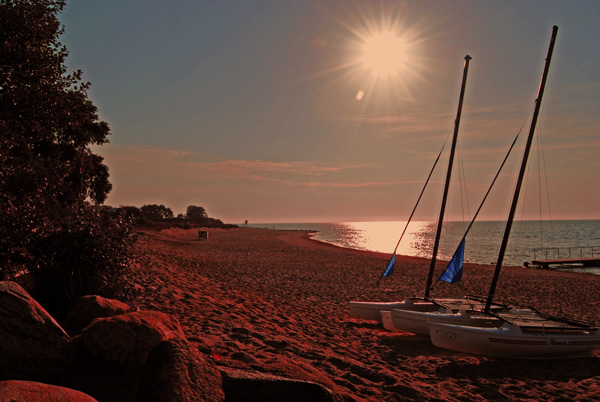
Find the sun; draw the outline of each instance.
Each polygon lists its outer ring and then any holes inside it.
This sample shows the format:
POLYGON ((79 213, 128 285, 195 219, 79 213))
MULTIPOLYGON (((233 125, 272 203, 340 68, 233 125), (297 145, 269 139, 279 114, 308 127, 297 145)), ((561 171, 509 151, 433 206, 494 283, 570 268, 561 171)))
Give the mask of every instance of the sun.
POLYGON ((399 73, 405 66, 405 46, 404 39, 392 32, 379 32, 363 38, 362 52, 360 61, 363 66, 377 77, 388 77, 399 73))
POLYGON ((437 22, 429 17, 414 14, 414 8, 407 2, 400 2, 396 0, 384 0, 369 2, 357 0, 340 3, 345 6, 318 6, 333 22, 331 39, 326 45, 320 41, 312 44, 321 51, 326 50, 331 57, 321 59, 325 62, 324 68, 316 73, 313 77, 332 76, 332 80, 327 80, 325 86, 336 85, 346 96, 351 95, 359 103, 363 111, 388 110, 397 109, 415 101, 417 95, 425 85, 431 85, 427 78, 436 65, 428 56, 427 42, 438 36, 437 22))

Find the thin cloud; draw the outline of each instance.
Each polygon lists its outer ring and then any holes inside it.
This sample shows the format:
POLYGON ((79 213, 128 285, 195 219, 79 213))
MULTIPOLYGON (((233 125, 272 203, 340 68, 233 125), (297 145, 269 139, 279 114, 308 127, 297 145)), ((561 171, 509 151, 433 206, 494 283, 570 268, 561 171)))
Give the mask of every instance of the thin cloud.
POLYGON ((197 152, 173 149, 158 148, 138 145, 137 146, 115 145, 110 143, 102 146, 97 146, 96 150, 102 154, 117 155, 128 155, 133 156, 137 155, 152 156, 157 156, 163 158, 167 155, 169 158, 176 157, 192 157, 198 155, 197 152))
POLYGON ((136 176, 138 181, 152 180, 156 182, 163 180, 201 181, 214 179, 232 181, 256 181, 276 183, 289 186, 316 187, 367 187, 399 184, 379 182, 347 183, 337 179, 343 178, 345 173, 358 169, 367 169, 373 165, 367 164, 345 165, 340 166, 319 164, 307 161, 296 161, 280 162, 260 160, 249 160, 237 159, 214 161, 198 161, 201 157, 198 153, 179 150, 157 148, 141 146, 124 146, 111 144, 98 151, 104 155, 112 173, 113 166, 120 176, 136 176))
POLYGON ((422 184, 422 181, 402 181, 380 182, 375 181, 373 182, 343 183, 326 182, 314 183, 296 183, 296 185, 307 187, 317 187, 324 188, 322 187, 333 188, 358 188, 381 187, 391 187, 400 185, 405 184, 422 184))
POLYGON ((302 175, 317 176, 327 173, 336 173, 345 169, 333 166, 320 166, 307 162, 275 162, 260 160, 226 160, 228 161, 210 162, 203 162, 189 163, 188 166, 197 166, 209 169, 216 172, 249 172, 257 174, 261 173, 265 174, 272 173, 290 173, 302 175))

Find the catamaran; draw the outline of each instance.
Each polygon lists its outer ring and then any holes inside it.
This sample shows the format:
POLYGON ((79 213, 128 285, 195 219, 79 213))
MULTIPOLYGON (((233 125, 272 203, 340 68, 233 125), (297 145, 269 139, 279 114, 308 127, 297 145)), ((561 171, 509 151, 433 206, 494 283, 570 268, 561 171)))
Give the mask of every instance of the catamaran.
MULTIPOLYGON (((354 301, 349 301, 350 313, 353 317, 368 320, 381 321, 381 311, 389 311, 392 309, 414 309, 418 311, 427 311, 435 306, 429 298, 430 287, 432 282, 441 232, 452 167, 456 146, 459 126, 465 90, 469 64, 471 57, 466 54, 457 114, 454 126, 454 131, 447 172, 445 186, 443 194, 442 203, 436 234, 430 267, 424 298, 408 298, 403 301, 397 302, 376 302, 354 301)), ((397 249, 417 207, 441 154, 441 150, 427 179, 415 206, 386 268, 380 279, 388 276, 392 274, 394 268, 397 249)))
MULTIPOLYGON (((469 324, 487 327, 500 326, 502 321, 481 314, 486 304, 486 298, 471 296, 460 299, 432 299, 429 308, 394 308, 389 312, 393 327, 418 334, 429 335, 429 323, 433 321, 443 323, 469 324)), ((462 272, 466 237, 472 227, 503 168, 519 136, 520 132, 513 141, 502 163, 490 185, 484 197, 465 232, 461 241, 447 267, 437 281, 443 281, 453 284, 459 282, 462 278, 462 272)), ((507 305, 498 303, 492 303, 489 308, 494 311, 505 311, 509 310, 519 314, 519 310, 507 305)))
MULTIPOLYGON (((485 308, 479 316, 471 316, 469 320, 450 324, 444 321, 429 319, 428 324, 430 337, 433 344, 443 348, 464 352, 489 356, 512 358, 568 358, 588 356, 600 349, 600 330, 593 324, 545 314, 533 309, 498 311, 490 311, 514 217, 536 126, 558 29, 554 26, 541 82, 536 100, 532 121, 507 222, 485 308), (498 325, 487 327, 479 323, 490 320, 497 320, 498 325)), ((446 316, 446 321, 451 319, 446 316)))
MULTIPOLYGON (((455 119, 454 130, 442 200, 430 265, 424 297, 415 297, 407 298, 403 301, 393 302, 382 302, 350 301, 350 315, 356 318, 382 322, 382 312, 384 312, 386 320, 390 317, 388 311, 392 312, 391 317, 394 327, 390 327, 389 321, 385 322, 388 328, 428 335, 428 328, 426 324, 417 328, 409 322, 404 323, 398 320, 394 320, 394 312, 402 311, 423 312, 433 312, 442 311, 446 312, 471 311, 483 309, 483 304, 481 299, 468 296, 456 299, 430 299, 430 294, 436 262, 449 187, 457 141, 460 120, 461 116, 469 64, 471 57, 467 54, 465 61, 457 114, 455 119)), ((389 262, 380 280, 392 274, 394 268, 397 249, 417 207, 433 171, 439 159, 439 154, 429 175, 424 186, 389 262)), ((493 309, 505 309, 509 307, 495 303, 493 309)), ((457 276, 451 280, 459 279, 457 276)), ((460 264, 462 269, 462 258, 460 264)))

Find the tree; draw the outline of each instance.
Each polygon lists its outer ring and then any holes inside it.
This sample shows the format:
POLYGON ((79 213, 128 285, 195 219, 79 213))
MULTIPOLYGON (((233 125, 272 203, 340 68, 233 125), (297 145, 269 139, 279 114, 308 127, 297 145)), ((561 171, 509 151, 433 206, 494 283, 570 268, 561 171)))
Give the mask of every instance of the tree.
POLYGON ((50 197, 60 206, 71 206, 88 197, 96 203, 102 203, 111 189, 108 179, 108 168, 102 163, 103 158, 90 150, 90 145, 108 143, 109 128, 106 122, 99 121, 97 109, 87 97, 87 90, 90 84, 81 82, 81 70, 66 75, 65 59, 68 53, 57 39, 63 30, 57 18, 65 3, 60 1, 7 0, 0 4, 0 50, 2 57, 0 68, 0 125, 4 137, 0 146, 3 167, 18 167, 17 171, 10 169, 3 177, 2 185, 12 184, 10 193, 17 197, 31 197, 31 192, 37 192, 41 188, 47 202, 50 197), (17 188, 25 183, 30 185, 17 188))
POLYGON ((133 206, 122 206, 117 209, 117 212, 121 214, 134 224, 141 224, 145 222, 144 215, 140 208, 133 206))
POLYGON ((173 218, 174 215, 171 209, 163 205, 151 204, 141 206, 141 210, 143 214, 144 218, 150 221, 162 221, 166 219, 173 218))
MULTIPOLYGON (((65 6, 65 1, 53 0, 1 0, 0 6, 0 267, 4 272, 24 269, 39 273, 41 264, 32 250, 37 249, 56 234, 71 230, 64 225, 76 225, 78 217, 86 216, 91 228, 101 229, 108 226, 95 226, 100 217, 93 214, 91 203, 102 204, 111 190, 108 171, 102 157, 92 152, 90 147, 107 143, 110 130, 107 123, 99 120, 97 109, 88 98, 87 93, 90 84, 81 82, 82 71, 67 73, 65 62, 68 52, 58 39, 63 30, 57 16, 65 6)), ((115 256, 106 256, 107 261, 115 256)))
POLYGON ((186 212, 186 216, 189 220, 194 221, 202 221, 207 219, 208 217, 206 212, 204 208, 200 206, 198 206, 190 205, 189 207, 188 205, 186 212))

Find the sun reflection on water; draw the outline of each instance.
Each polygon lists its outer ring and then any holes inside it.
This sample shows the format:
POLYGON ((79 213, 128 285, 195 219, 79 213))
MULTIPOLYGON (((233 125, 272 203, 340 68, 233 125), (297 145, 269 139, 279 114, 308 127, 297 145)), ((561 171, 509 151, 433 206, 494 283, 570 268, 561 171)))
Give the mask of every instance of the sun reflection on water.
MULTIPOLYGON (((341 224, 347 226, 343 240, 349 247, 387 253, 392 253, 407 222, 398 221, 393 222, 349 222, 341 224)), ((398 245, 397 254, 414 255, 419 249, 422 242, 422 235, 430 224, 429 222, 411 222, 408 227, 401 241, 398 245)))

